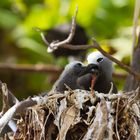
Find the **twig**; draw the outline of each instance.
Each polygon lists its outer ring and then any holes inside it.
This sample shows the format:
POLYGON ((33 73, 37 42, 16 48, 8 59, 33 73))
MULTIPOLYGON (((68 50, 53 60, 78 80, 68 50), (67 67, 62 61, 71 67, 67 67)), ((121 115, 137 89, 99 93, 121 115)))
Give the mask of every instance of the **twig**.
POLYGON ((2 92, 3 99, 2 97, 3 101, 3 105, 1 115, 3 115, 9 108, 8 95, 8 91, 7 87, 5 83, 2 83, 2 88, 1 86, 2 92))
POLYGON ((110 94, 98 93, 96 90, 95 92, 95 96, 99 98, 103 97, 108 99, 109 100, 113 100, 117 99, 121 97, 122 98, 127 99, 128 97, 120 93, 116 94, 110 94))
POLYGON ((131 96, 136 96, 137 97, 137 101, 139 98, 140 97, 135 95, 138 95, 139 91, 138 93, 137 88, 136 90, 129 92, 126 93, 128 94, 120 93, 115 94, 111 94, 97 93, 99 92, 95 91, 95 96, 99 98, 102 96, 103 97, 108 99, 109 100, 114 100, 119 98, 124 99, 129 99, 130 97, 131 96))
POLYGON ((72 40, 75 33, 76 25, 76 18, 78 10, 78 7, 76 7, 75 13, 72 19, 72 24, 69 36, 64 40, 62 41, 53 41, 53 42, 49 44, 49 42, 47 41, 43 32, 40 33, 41 37, 44 42, 48 47, 47 51, 49 52, 53 52, 55 50, 60 46, 64 45, 71 42, 71 40, 72 40))
POLYGON ((37 32, 39 32, 42 39, 47 46, 49 46, 49 43, 46 39, 44 33, 44 31, 37 27, 33 27, 33 31, 34 30, 37 32))
POLYGON ((134 97, 129 98, 128 103, 124 106, 126 110, 129 109, 132 105, 133 104, 137 102, 140 98, 140 94, 139 87, 136 89, 136 93, 134 97))
POLYGON ((42 39, 47 46, 49 46, 49 43, 45 37, 44 33, 42 31, 40 34, 42 39))
POLYGON ((117 139, 120 140, 120 138, 118 130, 118 114, 119 106, 120 98, 118 98, 117 106, 116 111, 116 116, 115 127, 116 131, 117 139))
POLYGON ((113 89, 113 83, 111 81, 110 85, 111 83, 111 87, 108 94, 110 94, 111 96, 113 89))
POLYGON ((72 91, 72 90, 68 85, 64 83, 65 86, 68 91, 72 91))

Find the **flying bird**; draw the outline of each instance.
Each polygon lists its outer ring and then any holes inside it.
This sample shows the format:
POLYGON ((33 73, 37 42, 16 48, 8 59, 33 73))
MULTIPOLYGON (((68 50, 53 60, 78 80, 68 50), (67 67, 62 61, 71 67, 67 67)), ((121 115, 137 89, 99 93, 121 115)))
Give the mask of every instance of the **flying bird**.
POLYGON ((93 73, 95 68, 96 68, 96 65, 92 64, 87 65, 89 66, 85 66, 79 61, 76 61, 72 62, 67 65, 66 66, 59 78, 55 83, 53 86, 52 91, 51 89, 50 93, 58 92, 62 93, 66 90, 67 90, 66 86, 64 85, 66 85, 72 89, 72 90, 77 89, 82 89, 80 85, 78 85, 77 81, 78 77, 82 76, 88 73, 93 73))
MULTIPOLYGON (((116 93, 117 93, 117 89, 112 79, 113 67, 112 61, 111 61, 101 53, 99 51, 95 51, 97 52, 90 53, 87 57, 88 64, 94 64, 98 66, 98 70, 97 68, 98 74, 94 76, 96 76, 96 78, 94 86, 94 90, 99 92, 102 93, 108 93, 110 91, 111 87, 111 81, 113 84, 113 91, 111 92, 116 93)), ((78 78, 78 84, 84 88, 86 90, 90 90, 91 86, 91 82, 93 77, 93 74, 89 73, 90 74, 87 74, 78 78)))

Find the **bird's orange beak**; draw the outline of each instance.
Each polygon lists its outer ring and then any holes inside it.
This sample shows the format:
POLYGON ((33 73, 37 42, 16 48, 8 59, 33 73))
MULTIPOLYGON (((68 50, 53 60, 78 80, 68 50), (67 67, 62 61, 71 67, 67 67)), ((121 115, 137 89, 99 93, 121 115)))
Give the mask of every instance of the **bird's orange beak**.
POLYGON ((91 93, 94 97, 94 86, 97 78, 97 74, 93 73, 95 74, 92 74, 91 87, 91 93))

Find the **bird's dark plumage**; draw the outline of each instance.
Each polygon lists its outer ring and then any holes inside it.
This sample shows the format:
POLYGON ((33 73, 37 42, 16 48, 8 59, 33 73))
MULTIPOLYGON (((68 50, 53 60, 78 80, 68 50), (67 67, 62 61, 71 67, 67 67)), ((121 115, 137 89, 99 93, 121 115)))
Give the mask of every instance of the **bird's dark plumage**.
MULTIPOLYGON (((70 32, 71 28, 71 24, 65 24, 58 26, 52 29, 47 30, 46 33, 45 37, 49 43, 53 41, 56 41, 57 40, 61 41, 65 40, 68 36, 70 32)), ((87 44, 88 40, 89 40, 87 35, 84 29, 84 28, 77 24, 76 27, 75 33, 73 38, 70 43, 70 44, 75 45, 80 45, 87 44)), ((72 50, 64 48, 61 48, 61 47, 53 51, 53 55, 56 57, 63 56, 76 56, 81 55, 79 56, 84 58, 86 54, 86 50, 72 50)))
POLYGON ((87 66, 83 66, 83 64, 81 62, 77 61, 73 62, 72 62, 67 65, 57 81, 55 83, 51 91, 52 92, 59 92, 63 93, 66 89, 67 91, 65 84, 71 88, 72 90, 77 89, 81 89, 81 87, 82 86, 78 85, 77 81, 78 77, 79 77, 88 73, 92 73, 94 69, 95 64, 94 66, 94 64, 87 66))

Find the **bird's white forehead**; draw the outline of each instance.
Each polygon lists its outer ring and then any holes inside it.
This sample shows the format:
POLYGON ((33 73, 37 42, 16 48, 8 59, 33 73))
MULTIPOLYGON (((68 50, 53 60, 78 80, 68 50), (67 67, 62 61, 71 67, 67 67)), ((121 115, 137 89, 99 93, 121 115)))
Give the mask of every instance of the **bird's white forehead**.
POLYGON ((100 58, 105 58, 103 59, 107 58, 101 53, 97 51, 97 52, 90 53, 87 58, 88 64, 91 63, 95 63, 96 64, 97 63, 97 59, 100 58))

